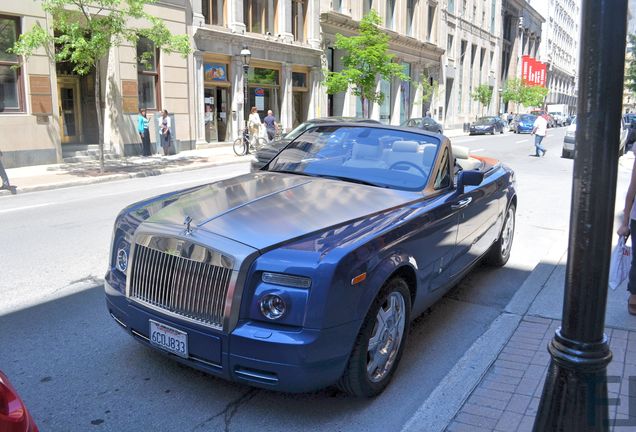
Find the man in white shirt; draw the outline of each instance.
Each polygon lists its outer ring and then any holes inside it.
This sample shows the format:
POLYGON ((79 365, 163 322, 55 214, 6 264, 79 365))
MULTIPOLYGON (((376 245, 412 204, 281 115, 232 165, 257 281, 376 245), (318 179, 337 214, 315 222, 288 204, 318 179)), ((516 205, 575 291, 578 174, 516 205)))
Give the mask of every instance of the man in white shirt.
POLYGON ((533 129, 531 135, 535 135, 535 156, 537 157, 544 156, 548 151, 541 145, 542 139, 546 136, 548 123, 544 113, 537 117, 533 125, 533 129))

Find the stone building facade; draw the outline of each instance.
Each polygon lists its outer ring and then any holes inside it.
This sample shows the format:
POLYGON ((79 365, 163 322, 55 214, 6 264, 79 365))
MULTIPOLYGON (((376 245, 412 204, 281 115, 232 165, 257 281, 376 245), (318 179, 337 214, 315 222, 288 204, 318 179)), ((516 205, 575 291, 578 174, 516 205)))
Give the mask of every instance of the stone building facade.
POLYGON ((270 108, 285 130, 289 130, 305 120, 324 114, 323 97, 319 87, 322 80, 321 64, 323 52, 320 48, 319 0, 191 0, 193 16, 191 29, 194 51, 194 82, 192 115, 196 125, 195 135, 197 144, 230 141, 238 137, 245 123, 245 108, 256 107, 262 119, 270 108), (251 54, 247 77, 244 72, 241 52, 246 47, 251 54), (247 78, 248 101, 244 100, 244 85, 247 78))
POLYGON ((498 115, 498 99, 500 84, 500 78, 497 72, 500 62, 501 0, 446 0, 441 13, 441 21, 440 42, 444 42, 445 52, 442 59, 443 67, 440 82, 441 106, 445 108, 443 115, 439 116, 444 122, 446 128, 460 127, 465 123, 473 121, 481 115, 498 115), (483 107, 471 97, 478 85, 489 85, 494 90, 491 102, 488 107, 483 107))
POLYGON ((543 37, 541 41, 540 60, 548 65, 547 76, 549 93, 546 99, 546 104, 565 104, 569 105, 571 113, 575 112, 577 100, 578 73, 581 8, 581 0, 530 0, 531 5, 545 17, 545 22, 543 26, 543 37))
MULTIPOLYGON (((394 61, 403 65, 405 74, 410 77, 411 81, 389 80, 378 79, 377 89, 386 95, 382 104, 373 104, 370 110, 370 117, 385 124, 398 125, 413 117, 421 117, 427 109, 435 113, 443 113, 443 109, 436 94, 431 100, 423 100, 420 81, 438 82, 441 75, 441 61, 443 50, 438 47, 439 37, 440 9, 437 1, 415 0, 322 0, 320 19, 325 67, 331 71, 338 71, 342 69, 341 59, 344 54, 335 48, 335 38, 338 33, 347 36, 356 34, 359 21, 372 8, 378 12, 382 20, 381 28, 390 36, 390 52, 395 55, 394 61)), ((322 115, 348 116, 362 117, 363 113, 361 99, 349 93, 326 96, 325 103, 327 108, 322 115)))
MULTIPOLYGON (((500 77, 503 89, 507 80, 513 78, 521 78, 522 73, 521 68, 522 56, 527 55, 540 61, 540 49, 542 38, 542 25, 545 20, 542 15, 529 4, 527 0, 503 0, 501 12, 502 16, 502 33, 500 77)), ((501 112, 512 111, 512 107, 500 100, 501 112)))
MULTIPOLYGON (((51 60, 43 49, 24 61, 5 52, 15 39, 37 24, 52 32, 52 18, 43 11, 39 2, 4 2, 0 7, 1 39, 7 46, 1 46, 0 67, 0 128, 3 132, 0 142, 0 148, 4 153, 4 165, 10 167, 61 162, 63 157, 78 151, 94 148, 98 142, 97 115, 94 88, 95 72, 82 77, 74 73, 71 66, 51 60), (22 64, 17 70, 10 68, 14 64, 22 64)), ((140 67, 137 60, 138 50, 153 49, 149 41, 141 40, 139 46, 123 45, 112 50, 101 65, 102 116, 106 151, 118 154, 134 154, 139 152, 140 140, 136 128, 136 118, 139 107, 145 107, 155 120, 158 109, 167 109, 172 113, 180 148, 191 148, 194 144, 194 125, 189 114, 190 59, 185 59, 178 55, 167 55, 156 50, 150 67, 140 67)), ((161 19, 174 34, 187 34, 185 0, 162 0, 147 6, 147 12, 161 19)), ((157 128, 154 120, 151 124, 151 135, 156 137, 157 128)))

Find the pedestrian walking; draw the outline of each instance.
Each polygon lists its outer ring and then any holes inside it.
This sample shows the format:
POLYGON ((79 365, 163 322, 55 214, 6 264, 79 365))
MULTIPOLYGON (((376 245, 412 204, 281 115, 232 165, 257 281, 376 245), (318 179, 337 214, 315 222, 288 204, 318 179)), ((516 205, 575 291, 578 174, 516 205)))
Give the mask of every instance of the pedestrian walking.
MULTIPOLYGON (((629 186, 626 195, 622 223, 617 232, 619 236, 629 237, 632 232, 636 232, 636 204, 635 200, 636 194, 636 159, 635 157, 629 186)), ((633 315, 636 315, 636 259, 633 252, 632 257, 631 266, 628 278, 628 284, 627 288, 630 294, 628 298, 628 312, 633 315)), ((632 151, 636 154, 636 148, 632 151)))
POLYGON ((272 110, 268 110, 267 115, 263 121, 266 127, 267 137, 269 141, 272 141, 275 137, 279 127, 278 123, 277 123, 272 110))
POLYGON ((548 122, 545 114, 540 114, 536 119, 533 125, 533 129, 530 135, 534 135, 535 141, 535 156, 538 157, 544 156, 548 152, 541 144, 547 133, 547 128, 548 122))
POLYGON ((151 150, 151 146, 149 132, 149 121, 147 117, 146 109, 140 109, 138 117, 138 131, 140 135, 142 142, 142 156, 149 156, 152 154, 151 150))
POLYGON ((1 189, 9 190, 14 196, 17 192, 17 191, 15 186, 11 186, 6 172, 3 165, 2 158, 3 154, 1 150, 0 153, 0 178, 2 181, 2 185, 0 188, 1 189))
POLYGON ((514 119, 514 117, 513 112, 510 112, 507 117, 508 124, 510 125, 514 119))
POLYGON ((163 149, 164 155, 166 156, 170 154, 171 138, 171 120, 168 115, 168 111, 164 109, 162 112, 161 125, 161 145, 163 149))

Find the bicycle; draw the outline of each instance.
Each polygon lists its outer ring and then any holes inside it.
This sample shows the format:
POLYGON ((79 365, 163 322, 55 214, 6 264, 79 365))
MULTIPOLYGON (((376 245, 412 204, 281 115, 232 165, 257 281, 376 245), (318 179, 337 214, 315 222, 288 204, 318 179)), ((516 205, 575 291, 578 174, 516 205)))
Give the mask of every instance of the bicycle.
POLYGON ((246 127, 242 132, 241 136, 234 141, 233 145, 233 149, 234 153, 238 156, 243 156, 249 153, 252 153, 257 151, 261 148, 267 143, 267 139, 257 136, 255 137, 250 134, 246 127))

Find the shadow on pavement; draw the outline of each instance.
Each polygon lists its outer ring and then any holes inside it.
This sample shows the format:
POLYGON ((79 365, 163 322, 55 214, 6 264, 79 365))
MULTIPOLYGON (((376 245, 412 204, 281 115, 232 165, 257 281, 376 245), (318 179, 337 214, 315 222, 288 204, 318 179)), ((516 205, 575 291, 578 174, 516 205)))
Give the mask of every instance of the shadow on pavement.
MULTIPOLYGON (((0 317, 0 369, 5 371, 24 398, 42 431, 85 431, 95 426, 103 430, 188 430, 199 431, 362 430, 370 431, 399 430, 476 339, 482 335, 501 311, 498 306, 461 301, 449 295, 412 323, 410 338, 399 369, 385 392, 375 399, 353 399, 332 388, 308 394, 287 394, 255 389, 213 377, 181 365, 134 341, 107 314, 102 286, 95 287, 5 315, 0 317)), ((487 280, 502 271, 510 271, 509 277, 521 285, 528 272, 513 269, 495 270, 487 268, 475 271, 487 273, 483 278, 487 280)), ((496 297, 498 289, 508 293, 509 287, 475 287, 496 297)))
POLYGON ((80 177, 96 177, 115 174, 127 174, 151 170, 156 170, 174 167, 182 167, 198 163, 206 163, 210 158, 197 156, 186 156, 188 157, 169 158, 153 157, 145 158, 123 159, 106 159, 104 165, 104 172, 102 173, 100 169, 99 161, 89 161, 74 163, 64 164, 50 168, 49 171, 59 171, 68 174, 80 177))

